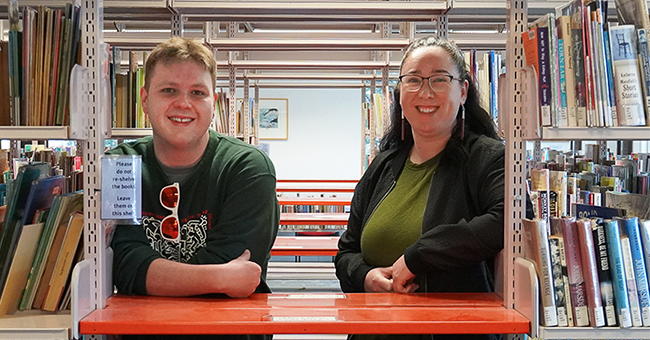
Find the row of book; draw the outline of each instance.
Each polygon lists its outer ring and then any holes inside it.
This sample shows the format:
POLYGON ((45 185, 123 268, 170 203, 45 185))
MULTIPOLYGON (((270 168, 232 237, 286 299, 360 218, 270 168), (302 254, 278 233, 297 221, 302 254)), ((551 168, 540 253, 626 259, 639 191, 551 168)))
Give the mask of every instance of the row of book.
POLYGON ((83 195, 81 191, 67 192, 66 178, 62 175, 55 175, 49 163, 41 162, 32 162, 19 167, 15 178, 6 184, 6 205, 0 208, 4 213, 4 219, 0 219, 0 317, 17 310, 36 309, 51 311, 70 308, 70 277, 73 266, 83 258, 82 236, 84 223, 83 208, 83 195))
POLYGON ((521 35, 523 41, 527 64, 535 69, 537 96, 539 103, 538 123, 542 126, 569 127, 647 126, 650 105, 650 54, 647 41, 648 19, 646 2, 642 0, 617 0, 618 25, 609 24, 607 17, 609 2, 602 0, 573 0, 565 6, 536 20, 528 31, 521 35))
MULTIPOLYGON (((608 207, 614 209, 622 209, 629 215, 650 219, 650 195, 646 193, 638 193, 622 192, 621 188, 624 181, 617 177, 607 176, 596 172, 584 171, 577 173, 570 173, 564 170, 538 169, 532 168, 530 172, 530 178, 528 182, 528 192, 533 206, 533 210, 536 217, 547 220, 551 217, 578 216, 582 205, 593 207, 608 207)), ((647 184, 648 174, 637 178, 644 178, 647 184)))
POLYGON ((650 327, 650 295, 648 285, 648 277, 650 261, 650 220, 640 220, 636 217, 629 217, 609 219, 564 217, 550 219, 550 229, 546 219, 523 220, 525 248, 525 256, 534 263, 540 285, 540 318, 543 325, 549 327, 585 326, 598 327, 606 326, 633 327, 650 327))
POLYGON ((5 125, 22 126, 59 126, 69 124, 69 82, 70 72, 80 56, 79 52, 81 39, 80 18, 80 7, 68 4, 62 9, 51 9, 42 5, 36 9, 25 5, 19 9, 16 1, 10 1, 8 43, 5 48, 0 49, 1 59, 8 61, 0 64, 0 75, 9 78, 0 80, 4 84, 8 85, 8 100, 1 101, 0 122, 5 125))
MULTIPOLYGON (((139 65, 138 54, 132 51, 124 52, 118 48, 113 46, 105 46, 110 50, 106 53, 109 55, 109 72, 111 81, 112 103, 112 110, 111 115, 113 128, 147 128, 151 127, 147 115, 145 115, 142 106, 140 96, 140 90, 144 84, 145 73, 144 68, 139 65), (123 54, 127 54, 128 66, 125 70, 122 66, 123 54)), ((146 61, 147 53, 143 53, 143 60, 146 61)))

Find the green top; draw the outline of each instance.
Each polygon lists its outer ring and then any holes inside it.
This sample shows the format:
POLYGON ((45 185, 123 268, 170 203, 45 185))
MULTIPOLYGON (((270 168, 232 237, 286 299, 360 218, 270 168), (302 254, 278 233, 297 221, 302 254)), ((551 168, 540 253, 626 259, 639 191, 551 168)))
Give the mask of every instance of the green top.
POLYGON ((432 177, 439 163, 439 157, 437 156, 420 164, 415 164, 408 160, 393 189, 383 200, 372 214, 363 230, 361 238, 361 248, 364 259, 369 265, 384 267, 390 266, 404 253, 405 249, 411 245, 421 236, 422 220, 432 177))

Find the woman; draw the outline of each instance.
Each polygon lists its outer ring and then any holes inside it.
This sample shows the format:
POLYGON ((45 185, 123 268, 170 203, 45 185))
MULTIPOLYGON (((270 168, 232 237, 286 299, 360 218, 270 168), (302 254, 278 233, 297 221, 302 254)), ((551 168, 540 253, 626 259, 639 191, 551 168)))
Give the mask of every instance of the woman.
MULTIPOLYGON (((504 147, 487 112, 479 106, 478 92, 468 72, 462 55, 454 44, 446 40, 429 37, 414 41, 407 49, 400 67, 400 80, 394 92, 394 106, 392 112, 392 124, 380 145, 381 152, 371 164, 355 189, 348 226, 339 243, 339 252, 335 259, 337 276, 344 292, 491 292, 494 288, 491 261, 503 247, 504 229, 504 147)), ((431 335, 353 337, 379 339, 433 339, 431 335)), ((435 339, 489 339, 490 335, 468 336, 435 335, 435 339)))

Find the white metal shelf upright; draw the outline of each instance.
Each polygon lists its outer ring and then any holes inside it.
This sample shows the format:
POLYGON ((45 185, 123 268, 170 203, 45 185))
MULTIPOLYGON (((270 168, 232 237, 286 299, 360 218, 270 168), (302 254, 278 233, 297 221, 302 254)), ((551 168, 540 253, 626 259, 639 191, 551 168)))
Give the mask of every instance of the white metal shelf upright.
MULTIPOLYGON (((521 220, 525 215, 525 201, 526 197, 525 176, 525 148, 526 144, 522 137, 522 131, 519 123, 522 116, 522 95, 519 81, 525 61, 521 33, 527 30, 527 16, 528 0, 508 0, 506 20, 509 34, 506 44, 506 63, 507 108, 499 113, 505 115, 505 119, 500 120, 506 125, 498 127, 505 136, 506 148, 505 171, 505 196, 504 209, 505 229, 503 273, 503 299, 505 308, 515 308, 515 298, 518 293, 515 289, 515 260, 523 254, 521 233, 522 229, 521 220)), ((508 339, 524 339, 523 335, 510 335, 508 339)))

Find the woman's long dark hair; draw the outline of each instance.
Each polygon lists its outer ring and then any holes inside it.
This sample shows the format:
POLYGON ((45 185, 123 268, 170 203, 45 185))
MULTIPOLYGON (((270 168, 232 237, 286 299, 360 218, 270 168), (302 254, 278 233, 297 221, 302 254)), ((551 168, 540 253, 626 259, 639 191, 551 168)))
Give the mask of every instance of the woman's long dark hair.
MULTIPOLYGON (((497 133, 495 125, 489 114, 480 105, 478 91, 467 68, 462 54, 456 45, 445 39, 433 37, 428 37, 415 40, 408 47, 401 62, 400 73, 404 63, 415 49, 438 46, 446 50, 452 58, 461 78, 467 80, 469 85, 465 106, 465 137, 469 131, 474 133, 481 134, 497 140, 501 140, 497 133)), ((391 109, 391 123, 380 144, 380 151, 385 151, 394 148, 410 148, 414 142, 410 123, 404 118, 402 127, 402 109, 400 103, 400 88, 398 83, 393 92, 393 103, 391 109), (402 140, 402 129, 405 134, 402 140)), ((464 152, 461 136, 461 109, 460 107, 456 118, 457 123, 447 144, 446 150, 464 152)))

